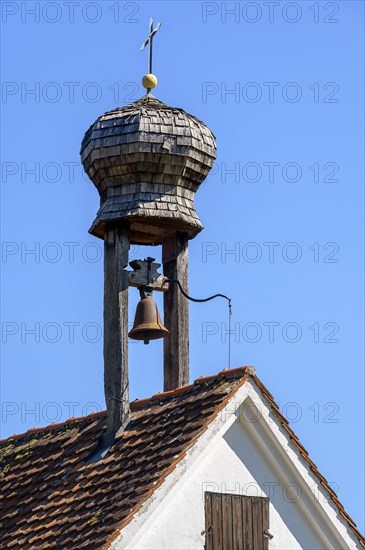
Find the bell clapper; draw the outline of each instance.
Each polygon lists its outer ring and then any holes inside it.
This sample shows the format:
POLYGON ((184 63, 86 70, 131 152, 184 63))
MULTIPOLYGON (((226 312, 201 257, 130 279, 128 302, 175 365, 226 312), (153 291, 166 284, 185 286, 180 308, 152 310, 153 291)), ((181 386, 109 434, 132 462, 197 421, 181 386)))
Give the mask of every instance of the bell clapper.
MULTIPOLYGON (((152 289, 148 287, 143 287, 141 288, 140 289, 140 296, 141 300, 148 297, 148 296, 152 298, 152 289)), ((143 341, 144 344, 147 345, 150 343, 150 339, 146 336, 143 341)))

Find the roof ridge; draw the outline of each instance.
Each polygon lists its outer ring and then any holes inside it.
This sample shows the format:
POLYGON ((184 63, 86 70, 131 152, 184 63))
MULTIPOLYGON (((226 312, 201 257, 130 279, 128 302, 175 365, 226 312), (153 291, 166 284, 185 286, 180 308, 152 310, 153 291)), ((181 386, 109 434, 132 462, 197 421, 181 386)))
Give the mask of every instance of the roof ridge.
POLYGON ((193 383, 183 386, 181 386, 175 389, 156 393, 149 397, 140 399, 136 399, 130 403, 131 409, 132 411, 139 410, 149 404, 153 404, 160 401, 179 395, 192 390, 195 386, 217 380, 228 379, 226 380, 234 379, 238 379, 248 374, 255 376, 256 372, 254 367, 250 366, 243 366, 232 369, 224 369, 216 374, 207 376, 201 376, 195 379, 193 383))
MULTIPOLYGON (((191 384, 179 387, 173 390, 163 392, 159 392, 147 398, 133 400, 130 404, 132 412, 138 410, 151 403, 151 401, 155 402, 179 395, 191 390, 194 386, 218 379, 227 378, 225 379, 240 378, 247 374, 255 375, 255 371, 254 367, 248 366, 243 366, 232 369, 224 369, 216 374, 197 378, 191 384)), ((75 417, 71 417, 62 422, 52 423, 45 426, 31 428, 24 432, 18 434, 14 434, 6 438, 0 439, 0 446, 10 440, 15 441, 34 434, 45 432, 49 432, 61 428, 67 424, 75 422, 85 421, 94 418, 101 417, 106 415, 106 410, 91 413, 88 415, 75 417)))

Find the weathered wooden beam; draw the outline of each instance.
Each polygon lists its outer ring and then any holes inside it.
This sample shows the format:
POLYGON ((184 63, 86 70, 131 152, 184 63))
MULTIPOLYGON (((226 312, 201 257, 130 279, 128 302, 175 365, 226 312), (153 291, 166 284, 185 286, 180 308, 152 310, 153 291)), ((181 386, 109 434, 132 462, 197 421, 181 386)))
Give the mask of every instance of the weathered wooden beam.
MULTIPOLYGON (((164 391, 168 391, 189 383, 189 302, 182 294, 176 284, 171 284, 168 291, 164 293, 164 324, 169 331, 169 335, 164 340, 164 391)), ((177 232, 163 241, 162 248, 163 275, 171 279, 178 279, 184 290, 188 293, 188 235, 177 232)))
POLYGON ((128 420, 129 410, 128 354, 128 275, 123 269, 128 265, 129 245, 129 227, 114 227, 109 228, 105 231, 104 244, 104 386, 107 411, 107 435, 115 435, 116 431, 128 420))

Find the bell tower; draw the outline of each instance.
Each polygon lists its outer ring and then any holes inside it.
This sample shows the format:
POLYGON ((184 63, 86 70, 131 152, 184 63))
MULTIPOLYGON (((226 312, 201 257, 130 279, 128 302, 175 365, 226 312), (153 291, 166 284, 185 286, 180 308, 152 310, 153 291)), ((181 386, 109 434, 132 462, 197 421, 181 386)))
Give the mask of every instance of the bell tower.
MULTIPOLYGON (((152 290, 164 292, 164 326, 156 310, 156 322, 162 325, 160 337, 164 337, 164 390, 171 390, 189 382, 189 314, 188 301, 172 281, 178 281, 184 290, 188 292, 188 244, 203 228, 194 206, 195 193, 208 174, 216 157, 215 136, 203 122, 181 109, 165 105, 150 93, 158 81, 150 72, 142 79, 148 94, 133 103, 110 111, 100 116, 85 133, 80 152, 84 169, 100 194, 100 207, 89 231, 93 235, 104 240, 104 384, 107 409, 107 432, 114 435, 127 419, 129 408, 128 367, 128 287, 133 286, 140 288, 142 311, 151 311, 152 290), (163 274, 157 273, 158 266, 151 257, 144 261, 135 261, 130 264, 134 271, 127 271, 130 244, 162 245, 163 274)), ((131 330, 130 336, 145 340, 153 339, 135 319, 138 331, 131 330)), ((150 34, 148 38, 152 53, 152 38, 154 30, 150 21, 150 34)))

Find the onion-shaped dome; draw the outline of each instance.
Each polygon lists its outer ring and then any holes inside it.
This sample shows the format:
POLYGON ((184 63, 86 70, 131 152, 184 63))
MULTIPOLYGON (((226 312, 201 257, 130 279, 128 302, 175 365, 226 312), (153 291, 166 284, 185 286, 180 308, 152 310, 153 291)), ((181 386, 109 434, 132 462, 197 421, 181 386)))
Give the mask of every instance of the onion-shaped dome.
POLYGON ((81 159, 86 172, 100 193, 100 208, 89 232, 103 239, 106 223, 130 223, 132 243, 158 244, 165 236, 174 231, 182 231, 192 238, 203 228, 194 206, 194 194, 209 172, 216 157, 215 137, 204 123, 181 109, 168 106, 148 93, 136 102, 106 113, 98 118, 85 134, 81 147, 81 159))

